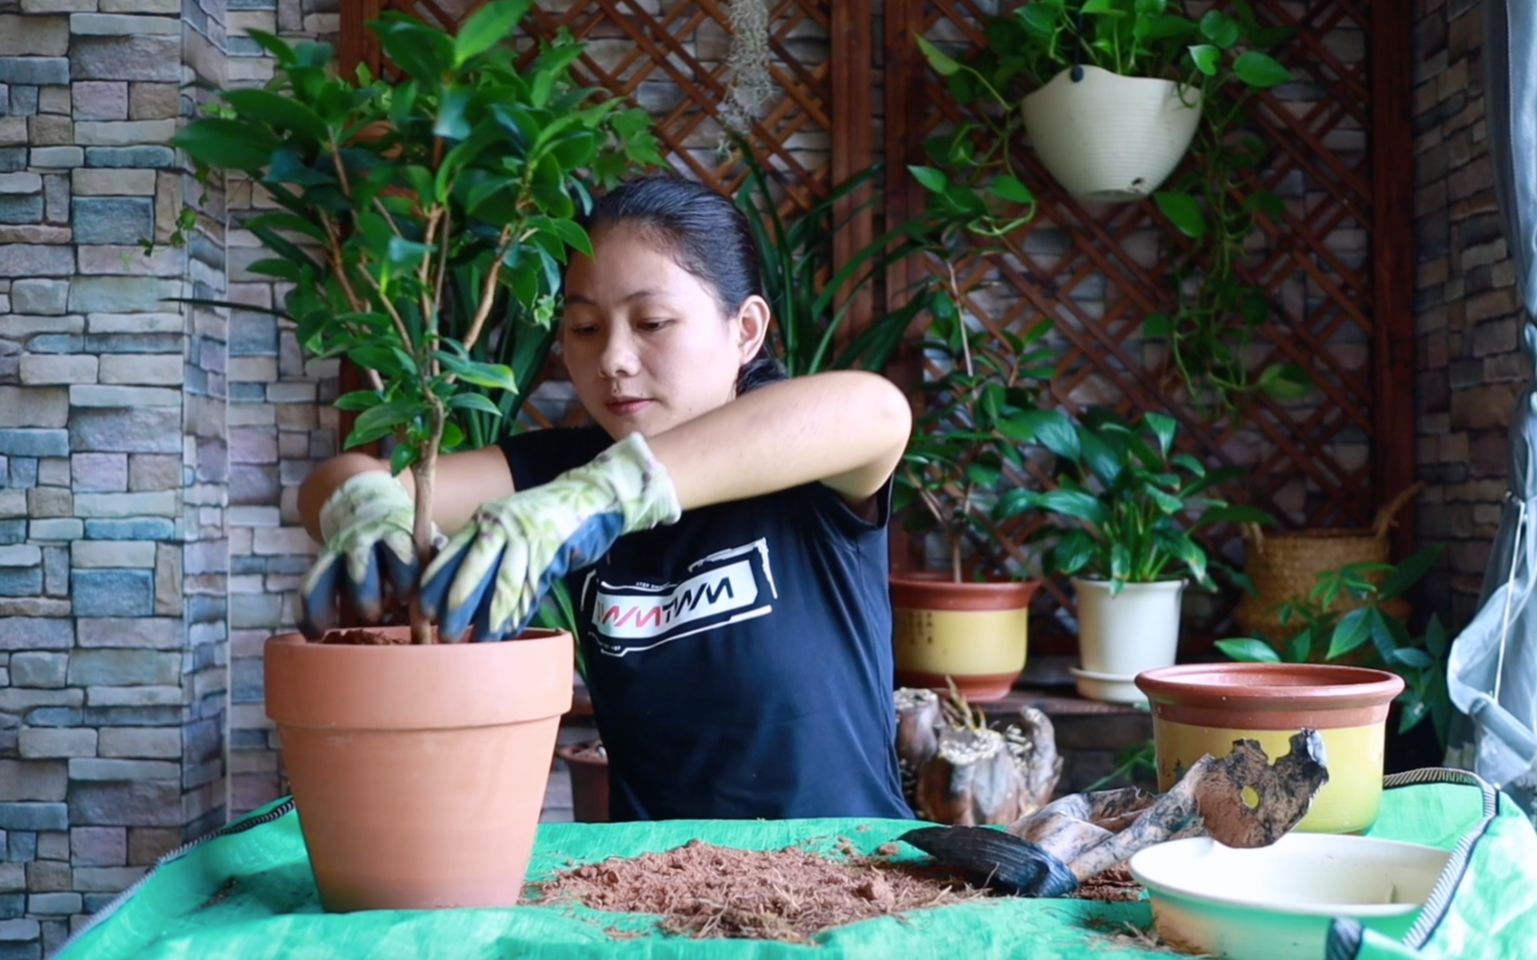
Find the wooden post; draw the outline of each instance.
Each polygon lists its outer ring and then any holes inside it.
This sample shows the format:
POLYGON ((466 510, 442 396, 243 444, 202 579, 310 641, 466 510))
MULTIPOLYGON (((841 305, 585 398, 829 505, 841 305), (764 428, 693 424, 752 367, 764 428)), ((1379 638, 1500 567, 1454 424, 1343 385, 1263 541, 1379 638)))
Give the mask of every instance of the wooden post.
MULTIPOLYGON (((1370 6, 1372 214, 1373 356, 1374 393, 1372 458, 1373 486, 1380 507, 1415 481, 1414 330, 1415 237, 1412 221, 1414 174, 1414 153, 1411 111, 1413 84, 1413 17, 1406 16, 1399 0, 1372 0, 1370 6)), ((1416 543, 1413 509, 1403 511, 1392 536, 1395 559, 1409 555, 1416 543)))
MULTIPOLYGON (((832 5, 830 37, 830 66, 832 91, 831 186, 837 187, 871 167, 875 160, 873 138, 873 91, 875 80, 872 55, 874 18, 870 0, 837 0, 832 5)), ((874 215, 869 202, 871 188, 867 184, 835 206, 834 221, 845 225, 833 235, 833 271, 834 275, 875 238, 874 215)), ((854 295, 840 342, 849 343, 872 322, 875 298, 868 286, 854 295)))

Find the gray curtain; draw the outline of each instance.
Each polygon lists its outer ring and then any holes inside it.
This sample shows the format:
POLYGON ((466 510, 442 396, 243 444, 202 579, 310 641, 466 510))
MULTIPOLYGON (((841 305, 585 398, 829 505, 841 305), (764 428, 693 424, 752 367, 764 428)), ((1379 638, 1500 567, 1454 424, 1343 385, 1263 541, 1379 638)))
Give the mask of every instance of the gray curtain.
MULTIPOLYGON (((1510 483, 1485 577, 1480 611, 1452 645, 1448 679, 1452 701, 1471 721, 1460 744, 1455 736, 1447 763, 1470 768, 1513 794, 1531 814, 1537 809, 1537 604, 1531 595, 1537 582, 1537 386, 1529 384, 1512 414, 1510 429, 1510 483)), ((1518 296, 1525 314, 1521 344, 1537 375, 1537 259, 1537 0, 1484 0, 1484 86, 1491 155, 1507 245, 1514 261, 1518 296)))

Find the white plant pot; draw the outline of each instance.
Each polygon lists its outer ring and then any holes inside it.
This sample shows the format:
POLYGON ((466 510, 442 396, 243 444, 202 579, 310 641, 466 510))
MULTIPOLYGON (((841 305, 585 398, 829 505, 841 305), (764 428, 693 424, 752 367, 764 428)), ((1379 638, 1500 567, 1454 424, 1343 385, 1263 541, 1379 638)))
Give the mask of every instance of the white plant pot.
POLYGON ((1109 582, 1074 578, 1079 626, 1079 639, 1082 669, 1076 672, 1080 694, 1088 698, 1130 703, 1145 702, 1146 698, 1131 682, 1141 671, 1175 664, 1179 636, 1181 597, 1186 581, 1180 580, 1125 584, 1119 594, 1112 596, 1109 582))
POLYGON ((1174 81, 1121 76, 1094 66, 1066 69, 1021 101, 1025 125, 1035 150, 1050 173, 1072 196, 1093 201, 1124 202, 1144 199, 1164 182, 1186 153, 1200 118, 1200 89, 1187 86, 1182 92, 1174 81), (1081 80, 1072 80, 1073 69, 1081 69, 1081 80))

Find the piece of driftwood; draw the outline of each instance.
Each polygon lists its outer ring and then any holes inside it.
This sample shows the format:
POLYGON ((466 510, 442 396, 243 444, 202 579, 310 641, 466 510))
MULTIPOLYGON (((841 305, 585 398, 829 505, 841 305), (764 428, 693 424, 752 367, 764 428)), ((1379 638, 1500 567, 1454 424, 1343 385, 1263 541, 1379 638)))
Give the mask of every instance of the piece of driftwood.
POLYGON ((953 689, 947 702, 930 690, 904 688, 896 692, 898 754, 906 796, 920 818, 939 823, 970 826, 1008 824, 1039 809, 1049 800, 1061 773, 1062 761, 1056 750, 1053 726, 1045 714, 1030 706, 1021 709, 1018 720, 999 731, 988 726, 985 717, 953 689))
POLYGON ((1201 757, 1168 792, 1157 797, 1135 788, 1069 795, 1011 823, 1005 832, 960 826, 921 828, 901 837, 948 865, 962 868, 985 883, 1011 893, 1040 897, 1067 896, 1083 881, 1128 860, 1136 851, 1160 842, 1186 836, 1208 836, 1231 847, 1253 847, 1271 844, 1301 820, 1318 790, 1328 779, 1323 743, 1316 731, 1304 730, 1290 737, 1291 752, 1271 765, 1257 741, 1240 739, 1226 758, 1201 757))

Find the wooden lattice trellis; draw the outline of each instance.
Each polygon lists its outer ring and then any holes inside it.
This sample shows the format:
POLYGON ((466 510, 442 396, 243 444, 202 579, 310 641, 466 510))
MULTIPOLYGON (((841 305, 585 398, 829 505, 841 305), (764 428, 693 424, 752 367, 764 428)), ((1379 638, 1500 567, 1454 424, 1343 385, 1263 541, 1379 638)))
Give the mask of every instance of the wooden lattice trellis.
MULTIPOLYGON (((1100 207, 1078 203, 1058 190, 1027 149, 1020 152, 1041 202, 1037 220, 1008 239, 1008 256, 973 259, 958 266, 972 316, 992 329, 1017 328, 1052 316, 1062 354, 1052 392, 1064 407, 1109 403, 1126 410, 1165 409, 1181 420, 1183 444, 1206 460, 1243 467, 1250 482, 1233 497, 1271 509, 1289 525, 1357 524, 1413 479, 1411 168, 1409 18, 1390 0, 1253 0, 1260 19, 1293 28, 1295 35, 1277 54, 1300 81, 1262 95, 1254 111, 1271 155, 1258 180, 1286 200, 1285 216, 1264 221, 1244 277, 1273 296, 1279 313, 1256 337, 1257 361, 1286 358, 1312 371, 1320 389, 1307 401, 1290 405, 1257 396, 1234 423, 1214 422, 1166 390, 1158 349, 1142 340, 1144 318, 1166 306, 1170 236, 1150 204, 1100 207)), ((886 182, 881 201, 832 239, 833 259, 844 260, 882 227, 915 215, 924 199, 904 166, 923 161, 922 140, 962 116, 915 49, 915 32, 940 42, 984 43, 976 23, 1001 5, 973 0, 780 0, 771 3, 773 76, 781 92, 751 132, 754 151, 778 175, 786 206, 807 206, 835 184, 885 158, 886 182)), ((580 82, 610 91, 652 112, 664 147, 676 167, 729 194, 745 177, 741 165, 719 152, 718 112, 726 92, 729 9, 725 0, 563 0, 539 3, 526 24, 535 37, 566 29, 589 46, 574 72, 580 82)), ((363 24, 388 7, 443 25, 462 19, 476 4, 470 0, 367 0, 342 7, 343 61, 382 66, 363 24)), ((898 292, 932 265, 914 261, 894 272, 885 289, 898 292)), ((1217 548, 1236 555, 1236 531, 1218 531, 1217 548)), ((856 321, 881 300, 867 297, 857 306, 856 321)), ((1400 544, 1413 541, 1407 525, 1399 530, 1400 544)))

